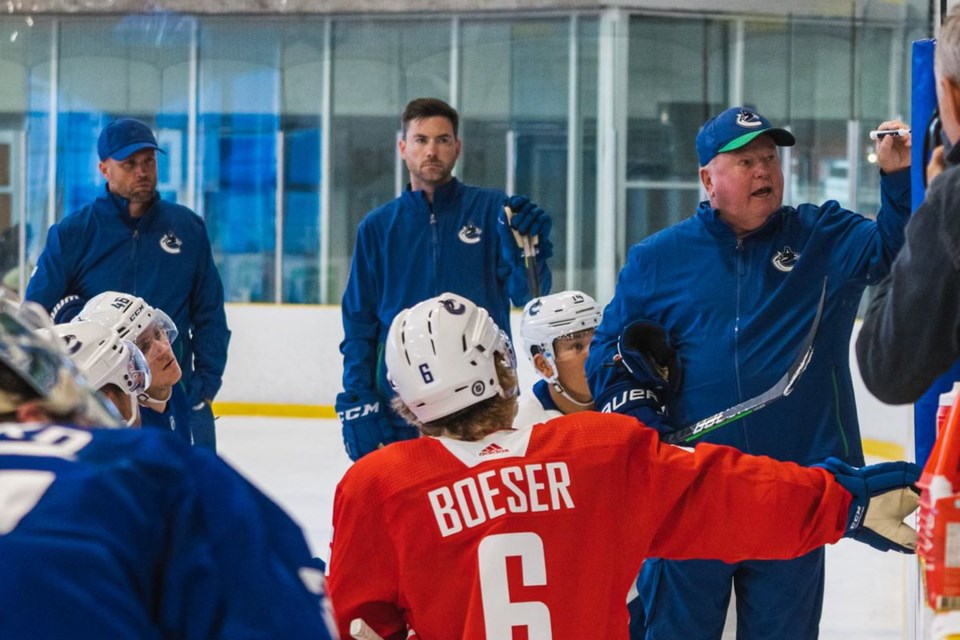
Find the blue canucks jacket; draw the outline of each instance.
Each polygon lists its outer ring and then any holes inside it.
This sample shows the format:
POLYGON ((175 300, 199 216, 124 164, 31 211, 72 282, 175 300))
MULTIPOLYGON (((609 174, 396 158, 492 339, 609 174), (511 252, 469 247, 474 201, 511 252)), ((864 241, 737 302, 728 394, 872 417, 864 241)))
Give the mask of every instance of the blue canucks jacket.
POLYGON ((52 425, 0 424, 0 479, 9 491, 0 496, 0 561, 5 579, 0 580, 0 638, 137 638, 141 640, 235 638, 312 638, 329 640, 333 635, 321 612, 323 604, 322 575, 298 526, 273 502, 211 452, 190 446, 156 430, 84 429, 52 425))
MULTIPOLYGON (((348 282, 342 301, 344 339, 340 346, 344 359, 343 386, 345 391, 378 390, 383 397, 393 395, 385 385, 381 351, 392 320, 403 309, 447 291, 462 295, 487 310, 500 328, 510 334, 510 303, 521 306, 531 299, 519 251, 502 249, 497 224, 506 196, 502 191, 468 186, 454 179, 435 191, 432 207, 422 191, 406 190, 400 197, 370 212, 360 223, 348 282), (504 253, 517 256, 512 262, 504 253)), ((542 238, 537 260, 542 292, 550 292, 551 278, 546 262, 551 253, 549 240, 542 238)))
POLYGON ((671 398, 664 398, 667 413, 661 428, 679 429, 766 391, 787 371, 813 321, 824 278, 828 281, 825 307, 811 362, 792 394, 747 417, 711 432, 702 440, 731 445, 746 452, 807 464, 835 455, 856 466, 864 463, 849 362, 850 336, 863 289, 884 277, 904 241, 904 229, 910 214, 910 178, 907 170, 881 176, 881 208, 876 221, 842 208, 836 201, 781 208, 761 227, 740 239, 707 202, 701 203, 696 215, 633 246, 591 347, 586 369, 599 408, 610 399, 610 390, 623 386, 623 368, 611 366, 620 332, 631 321, 645 319, 665 328, 679 354, 682 371, 681 386, 671 398))
POLYGON ((188 208, 162 200, 157 193, 148 211, 137 220, 128 214, 128 201, 111 193, 105 185, 104 191, 94 202, 67 216, 49 229, 44 250, 28 285, 25 297, 41 304, 50 311, 65 295, 77 295, 85 301, 104 291, 112 290, 136 294, 169 315, 177 325, 179 336, 174 345, 191 402, 214 398, 221 385, 230 335, 226 322, 223 286, 212 256, 212 251, 203 220, 188 208))

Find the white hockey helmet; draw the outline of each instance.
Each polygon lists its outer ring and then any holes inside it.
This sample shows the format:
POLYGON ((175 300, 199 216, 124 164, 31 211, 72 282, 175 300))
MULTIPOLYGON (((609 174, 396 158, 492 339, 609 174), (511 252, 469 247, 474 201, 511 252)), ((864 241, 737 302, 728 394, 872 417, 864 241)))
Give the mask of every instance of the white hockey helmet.
POLYGON ((166 334, 172 345, 178 334, 177 327, 166 313, 147 304, 144 299, 134 295, 113 291, 108 291, 95 296, 88 301, 73 322, 92 321, 113 329, 122 337, 136 343, 143 332, 155 322, 166 334))
POLYGON ((150 373, 148 364, 140 349, 129 340, 122 339, 116 331, 93 321, 79 321, 54 326, 51 331, 61 339, 67 352, 91 387, 99 389, 108 384, 113 384, 129 395, 135 396, 148 388, 150 383, 150 373))
POLYGON ((98 390, 111 383, 128 396, 130 405, 128 425, 134 424, 138 415, 138 396, 146 391, 151 381, 150 369, 145 357, 138 347, 128 340, 121 338, 117 331, 92 321, 77 321, 66 324, 56 325, 51 330, 62 342, 69 356, 91 387, 98 390))
POLYGON ((507 398, 516 394, 516 388, 503 389, 496 371, 497 357, 506 367, 515 368, 516 360, 508 337, 497 326, 486 311, 467 299, 453 293, 446 293, 420 303, 399 313, 391 325, 387 339, 385 358, 390 384, 421 423, 427 423, 453 414, 495 395, 507 398))
POLYGON ((594 329, 600 324, 602 317, 602 309, 590 295, 579 291, 565 291, 536 298, 527 303, 523 311, 520 330, 525 353, 532 364, 534 355, 542 353, 554 371, 554 376, 547 381, 557 384, 557 368, 555 360, 554 341, 588 329, 594 329))
MULTIPOLYGON (((49 324, 32 322, 36 318, 48 318, 46 312, 33 313, 31 303, 18 303, 0 296, 0 362, 28 388, 38 396, 45 411, 55 416, 71 416, 75 420, 94 426, 113 427, 123 424, 116 409, 86 385, 73 362, 65 355, 59 343, 50 337, 49 324)), ((11 388, 0 388, 0 414, 15 411, 27 398, 11 388)))

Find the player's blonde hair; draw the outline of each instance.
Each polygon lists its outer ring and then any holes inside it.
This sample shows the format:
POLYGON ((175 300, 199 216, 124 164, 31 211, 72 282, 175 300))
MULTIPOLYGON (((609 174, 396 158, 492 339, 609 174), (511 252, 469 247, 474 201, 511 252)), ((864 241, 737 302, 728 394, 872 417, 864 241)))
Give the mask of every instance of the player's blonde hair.
MULTIPOLYGON (((414 414, 399 397, 394 397, 391 402, 392 408, 411 425, 417 427, 423 435, 430 436, 444 435, 467 441, 476 441, 495 431, 511 427, 516 411, 516 394, 510 394, 509 397, 493 396, 453 414, 427 423, 420 423, 414 414)), ((518 383, 515 369, 506 365, 503 358, 497 357, 495 363, 497 374, 503 389, 516 389, 518 383)))

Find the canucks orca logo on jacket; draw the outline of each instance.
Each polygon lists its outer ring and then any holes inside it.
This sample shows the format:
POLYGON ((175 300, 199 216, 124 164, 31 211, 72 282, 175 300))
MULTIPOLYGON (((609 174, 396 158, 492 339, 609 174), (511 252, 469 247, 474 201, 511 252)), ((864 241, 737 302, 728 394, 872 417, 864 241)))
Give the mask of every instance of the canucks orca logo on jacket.
POLYGON ((160 239, 160 246, 162 250, 170 254, 175 255, 179 254, 181 252, 182 242, 173 232, 168 232, 160 239))
POLYGON ((480 242, 482 233, 481 229, 471 222, 469 222, 458 232, 458 238, 466 244, 475 244, 480 242))
POLYGON ((796 264, 800 256, 798 252, 793 251, 789 245, 787 245, 775 254, 771 261, 774 267, 781 272, 788 272, 792 270, 796 264))

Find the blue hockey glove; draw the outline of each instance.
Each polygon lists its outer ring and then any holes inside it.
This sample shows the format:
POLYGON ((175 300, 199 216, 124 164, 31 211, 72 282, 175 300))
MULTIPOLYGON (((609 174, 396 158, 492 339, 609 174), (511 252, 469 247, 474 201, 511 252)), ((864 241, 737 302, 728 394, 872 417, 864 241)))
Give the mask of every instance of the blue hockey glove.
POLYGON ((682 371, 678 355, 665 331, 657 324, 643 320, 630 323, 620 335, 617 346, 619 361, 633 377, 645 387, 652 388, 657 392, 661 404, 667 404, 672 398, 679 386, 682 371))
POLYGON ((85 300, 76 295, 69 295, 60 300, 53 308, 50 313, 50 317, 54 324, 64 324, 69 322, 77 316, 86 304, 85 300))
POLYGON ((910 554, 915 553, 917 532, 902 521, 915 511, 920 497, 913 486, 920 477, 921 469, 916 464, 905 462, 889 462, 855 468, 836 458, 831 457, 819 465, 832 473, 836 479, 853 497, 848 515, 846 537, 850 537, 882 551, 893 550, 910 554))
POLYGON ((191 408, 189 420, 189 425, 194 445, 203 447, 215 451, 216 447, 215 418, 209 402, 205 400, 201 400, 191 408))
POLYGON ((393 442, 419 437, 419 431, 412 426, 400 424, 401 419, 390 414, 384 400, 375 393, 370 391, 342 392, 336 396, 336 411, 341 421, 344 444, 349 457, 354 461, 381 447, 393 442))
POLYGON ((513 213, 509 226, 522 235, 529 236, 539 236, 542 240, 548 237, 552 224, 552 219, 548 213, 524 196, 514 195, 506 199, 504 205, 510 208, 513 213))

